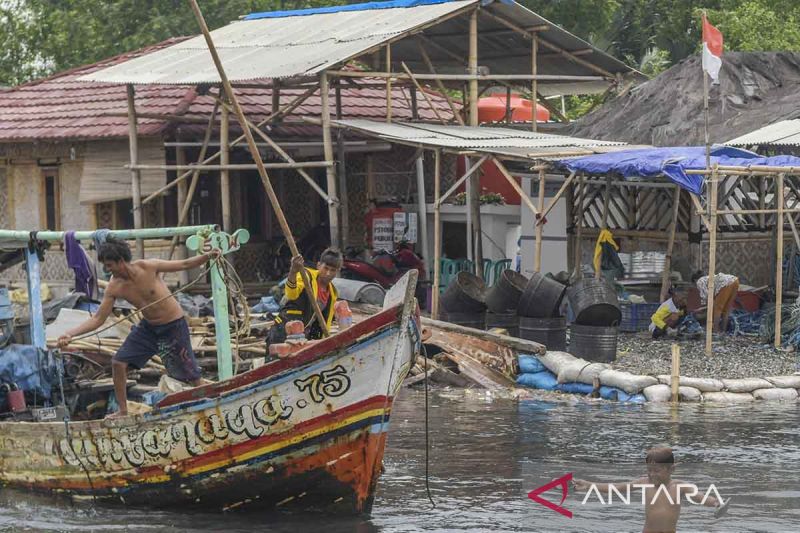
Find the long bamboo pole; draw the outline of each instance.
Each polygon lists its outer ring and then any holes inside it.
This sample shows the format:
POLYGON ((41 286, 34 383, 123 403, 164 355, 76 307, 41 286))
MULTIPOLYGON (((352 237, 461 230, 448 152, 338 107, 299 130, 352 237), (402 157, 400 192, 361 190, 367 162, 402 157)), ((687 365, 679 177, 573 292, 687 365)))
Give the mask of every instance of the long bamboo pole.
MULTIPOLYGON (((283 233, 293 256, 300 255, 293 236, 280 204, 270 181, 251 131, 247 124, 245 116, 226 74, 201 11, 196 0, 189 0, 193 12, 202 32, 226 93, 244 133, 252 157, 258 166, 259 175, 283 233)), ((313 291, 307 271, 302 268, 301 275, 306 293, 310 301, 320 328, 324 335, 328 334, 327 323, 321 312, 317 298, 313 291)), ((324 84, 323 99, 327 97, 327 83, 324 84)), ((329 111, 324 105, 323 111, 329 111)))
MULTIPOLYGON (((176 235, 181 236, 189 236, 204 232, 219 231, 218 227, 214 225, 198 225, 179 227, 134 229, 130 230, 111 230, 108 235, 121 240, 140 239, 162 239, 176 235)), ((0 230, 0 240, 8 241, 29 242, 31 237, 30 231, 18 230, 0 230)), ((36 233, 36 240, 51 242, 62 242, 66 236, 66 231, 40 231, 36 233)), ((78 231, 74 232, 74 238, 80 241, 93 239, 97 233, 94 229, 90 231, 78 231)))
POLYGON ((717 170, 715 166, 711 175, 711 182, 709 220, 710 225, 709 232, 709 263, 707 297, 705 352, 707 356, 712 356, 712 349, 714 318, 713 314, 715 294, 716 256, 718 219, 717 210, 718 189, 717 170))
MULTIPOLYGON (((543 235, 543 219, 541 223, 537 223, 535 227, 535 236, 536 240, 535 249, 535 260, 534 269, 537 273, 541 271, 542 241, 543 235)), ((539 169, 538 208, 540 213, 544 211, 545 193, 545 169, 539 169)))
MULTIPOLYGON (((200 170, 197 169, 193 171, 191 180, 183 203, 179 213, 178 222, 179 226, 186 223, 193 199, 196 188, 199 182, 200 170)), ((209 118, 199 155, 197 160, 203 160, 207 151, 212 134, 214 122, 219 108, 219 103, 215 102, 212 112, 209 118)), ((176 247, 178 243, 178 235, 172 238, 168 255, 168 259, 172 258, 176 247)))
POLYGON ((462 177, 457 180, 439 199, 437 202, 439 204, 443 203, 458 187, 479 170, 482 165, 490 156, 488 153, 479 159, 475 164, 469 167, 469 168, 462 177))
MULTIPOLYGON (((532 57, 531 72, 534 77, 531 82, 531 94, 532 114, 531 123, 533 132, 537 132, 537 105, 538 81, 535 77, 538 73, 538 45, 539 41, 535 32, 532 34, 531 45, 532 57)), ((536 272, 540 271, 537 267, 536 272)))
MULTIPOLYGON (((132 167, 138 164, 138 144, 137 119, 135 105, 135 92, 133 84, 128 84, 126 88, 127 92, 128 124, 130 163, 132 167)), ((141 185, 141 175, 139 169, 131 168, 131 185, 133 210, 134 228, 139 229, 143 228, 141 185)), ((144 242, 140 239, 136 239, 136 256, 140 259, 144 259, 144 242)))
MULTIPOLYGON (((605 187, 605 191, 603 203, 603 209, 601 225, 601 230, 606 230, 608 226, 609 207, 611 191, 611 182, 610 177, 607 177, 605 187)), ((595 269, 595 279, 599 279, 601 276, 602 264, 599 267, 595 269)))
MULTIPOLYGON (((469 208, 471 213, 472 225, 473 257, 475 268, 475 274, 483 279, 483 264, 482 227, 480 211, 480 173, 475 173, 471 178, 469 184, 471 195, 469 208)), ((469 41, 468 72, 472 75, 477 75, 478 69, 478 9, 471 11, 469 25, 469 41)), ((479 124, 478 117, 478 81, 477 78, 468 81, 469 113, 469 125, 476 128, 479 124)))
POLYGON ((229 129, 229 119, 230 113, 228 107, 223 105, 222 110, 220 134, 220 164, 222 168, 220 171, 220 190, 222 217, 222 224, 224 232, 230 232, 232 228, 231 219, 231 204, 230 181, 230 176, 229 169, 225 167, 230 164, 229 129))
MULTIPOLYGON (((446 100, 456 121, 463 127, 465 124, 460 112, 456 107, 440 78, 435 78, 435 82, 440 93, 446 100)), ((436 74, 436 71, 432 62, 425 48, 422 40, 418 40, 417 43, 422 58, 431 74, 436 74)))
POLYGON ((673 197, 673 209, 666 254, 664 268, 662 274, 660 297, 660 302, 665 301, 669 289, 669 285, 671 270, 671 264, 679 213, 680 193, 680 187, 676 185, 673 197))
POLYGON ((532 212, 537 219, 540 212, 529 196, 516 181, 501 161, 495 157, 492 158, 495 165, 507 181, 521 197, 521 199, 532 212))
POLYGON ((777 178, 776 187, 776 200, 778 212, 776 230, 777 228, 776 251, 776 278, 775 301, 775 320, 774 347, 777 349, 781 347, 782 300, 783 288, 783 263, 784 241, 784 173, 779 173, 777 178))
MULTIPOLYGON (((486 75, 476 74, 445 74, 441 73, 433 74, 426 74, 421 73, 414 75, 420 80, 465 81, 529 81, 534 79, 533 75, 523 74, 490 74, 486 75)), ((355 78, 389 78, 396 80, 409 79, 408 75, 402 72, 354 71, 331 70, 327 72, 329 76, 355 78)), ((578 82, 601 81, 607 81, 607 77, 597 76, 546 75, 536 74, 535 79, 541 81, 578 82)))
MULTIPOLYGON (((388 77, 386 80, 386 122, 391 123, 393 114, 392 103, 392 78, 388 77)), ((391 67, 391 44, 386 44, 385 50, 386 68, 387 72, 391 72, 392 68, 391 67)))
MULTIPOLYGON (((259 128, 278 119, 282 116, 294 110, 318 90, 318 87, 312 87, 285 106, 277 113, 271 115, 258 123, 257 126, 259 128)), ((147 203, 158 197, 173 187, 177 185, 194 174, 194 169, 190 169, 179 176, 176 179, 157 190, 142 200, 143 204, 147 203)), ((199 165, 205 165, 214 161, 220 157, 221 153, 218 151, 212 155, 200 161, 199 165)), ((232 147, 237 146, 245 139, 245 135, 241 135, 229 144, 232 147)))
POLYGON ((436 107, 432 102, 430 98, 414 76, 410 70, 404 62, 402 62, 401 66, 404 70, 411 78, 412 81, 417 89, 422 95, 426 102, 433 112, 437 118, 444 126, 448 123, 441 115, 436 107))
MULTIPOLYGON (((336 198, 336 172, 334 166, 334 158, 331 131, 330 108, 329 98, 330 94, 329 83, 327 73, 323 72, 320 76, 320 85, 322 109, 323 148, 325 161, 331 165, 326 168, 326 182, 328 194, 330 198, 336 198)), ((338 247, 340 244, 340 234, 338 206, 330 202, 328 203, 330 238, 332 246, 338 247)))
POLYGON ((541 215, 540 219, 537 223, 543 223, 547 216, 564 194, 567 189, 574 180, 576 175, 574 170, 564 181, 559 189, 545 209, 541 211, 541 215))
POLYGON ((578 196, 578 206, 576 220, 576 241, 574 257, 575 255, 575 269, 574 273, 575 277, 580 276, 582 264, 582 233, 584 213, 585 194, 587 185, 585 176, 581 174, 578 186, 580 190, 578 196))
POLYGON ((441 276, 441 208, 440 200, 441 182, 441 150, 436 148, 435 153, 434 176, 434 276, 432 292, 432 318, 438 321, 439 315, 439 299, 441 276))

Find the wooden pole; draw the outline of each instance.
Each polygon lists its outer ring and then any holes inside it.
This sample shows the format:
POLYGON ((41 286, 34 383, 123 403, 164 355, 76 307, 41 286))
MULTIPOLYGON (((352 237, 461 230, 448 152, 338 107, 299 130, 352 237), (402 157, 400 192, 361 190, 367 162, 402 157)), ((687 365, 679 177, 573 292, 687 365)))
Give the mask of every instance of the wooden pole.
POLYGON ((708 357, 712 355, 713 326, 714 324, 713 311, 715 295, 716 253, 717 239, 717 202, 718 190, 717 171, 715 166, 711 175, 711 182, 709 218, 709 263, 707 297, 707 308, 705 352, 708 357))
MULTIPOLYGON (((543 235, 543 220, 542 223, 537 223, 535 229, 535 236, 536 240, 535 251, 535 261, 534 270, 537 272, 541 272, 542 239, 543 235)), ((545 169, 539 169, 539 176, 538 205, 539 213, 542 213, 544 209, 545 195, 545 169)))
MULTIPOLYGON (((480 173, 474 173, 470 180, 469 185, 471 190, 470 207, 472 223, 473 256, 475 267, 475 274, 479 277, 483 277, 482 227, 480 211, 480 173)), ((470 74, 477 75, 478 69, 478 9, 470 13, 468 70, 470 74)), ((470 79, 469 84, 469 126, 478 127, 478 105, 479 91, 477 79, 470 79)))
MULTIPOLYGON (((222 213, 222 221, 223 231, 230 233, 232 231, 231 216, 230 174, 227 168, 220 169, 220 190, 222 213)), ((221 116, 220 141, 220 163, 223 167, 230 164, 229 135, 229 108, 223 104, 221 116)))
MULTIPOLYGON (((458 109, 456 108, 454 103, 450 97, 447 90, 442 82, 440 78, 435 78, 435 82, 440 93, 446 100, 456 121, 463 127, 465 124, 458 109)), ((436 71, 432 62, 421 40, 417 41, 419 50, 422 57, 431 74, 436 74, 436 71)))
POLYGON ((273 80, 271 92, 271 112, 273 115, 278 113, 280 106, 280 95, 281 89, 280 84, 280 80, 274 79, 273 80))
POLYGON ((410 77, 412 81, 417 89, 422 95, 426 102, 440 122, 446 126, 447 122, 440 114, 438 109, 434 105, 429 97, 425 91, 421 86, 410 70, 404 62, 402 62, 401 66, 404 70, 410 77))
POLYGON ((783 290, 783 262, 784 240, 784 173, 779 173, 777 177, 776 186, 776 200, 778 212, 776 228, 777 229, 776 250, 776 278, 775 301, 775 323, 774 346, 777 349, 781 347, 782 296, 783 290))
MULTIPOLYGON (((343 128, 337 128, 336 137, 337 147, 337 171, 339 190, 338 198, 340 202, 342 245, 343 249, 348 246, 350 233, 349 224, 349 204, 347 190, 346 164, 344 132, 343 128)), ((336 80, 335 91, 335 109, 337 121, 342 119, 342 109, 341 80, 336 80)))
MULTIPOLYGON (((387 76, 386 81, 386 122, 392 123, 392 78, 387 76)), ((391 44, 386 44, 386 68, 387 72, 392 72, 391 63, 391 44)))
MULTIPOLYGON (((178 226, 182 226, 186 223, 191 205, 197 185, 199 181, 200 170, 198 169, 193 171, 192 176, 183 204, 179 207, 178 226)), ((213 126, 215 121, 219 106, 218 102, 215 102, 212 112, 209 118, 199 155, 198 160, 204 160, 213 130, 213 126)), ((179 239, 178 236, 173 235, 168 255, 168 259, 172 258, 179 239)), ((185 185, 185 181, 181 182, 185 185)))
MULTIPOLYGON (((538 81, 535 77, 531 83, 531 93, 532 115, 532 131, 537 132, 537 105, 538 81)), ((538 74, 538 39, 536 33, 533 33, 531 41, 532 55, 532 75, 535 76, 538 74)), ((540 271, 537 267, 536 272, 540 271)))
POLYGON ((579 188, 577 213, 576 222, 576 241, 574 257, 575 255, 575 276, 578 277, 581 275, 581 271, 582 259, 581 255, 582 251, 582 232, 584 212, 584 207, 586 187, 586 179, 584 175, 581 175, 578 185, 579 188))
POLYGON ((671 354, 672 358, 670 386, 671 388, 671 402, 678 402, 679 400, 680 365, 680 346, 674 342, 671 346, 671 354))
POLYGON ((499 159, 493 157, 494 164, 514 190, 520 195, 522 202, 526 204, 533 214, 535 218, 539 218, 538 216, 540 212, 528 195, 516 181, 507 169, 499 159))
MULTIPOLYGON (((188 184, 186 181, 182 181, 177 188, 177 200, 176 211, 179 218, 186 200, 188 191, 188 184)), ((176 147, 176 162, 178 165, 187 163, 186 154, 186 149, 182 147, 176 147)), ((181 244, 177 249, 178 255, 178 259, 186 259, 188 256, 185 244, 181 244)), ((179 274, 179 281, 182 286, 189 282, 189 272, 185 271, 181 271, 179 274)), ((172 258, 171 253, 168 259, 172 258)), ((181 225, 179 220, 177 225, 181 225)))
MULTIPOLYGON (((286 218, 270 181, 251 131, 247 124, 245 116, 226 74, 201 11, 196 0, 189 0, 196 19, 202 32, 226 93, 244 133, 252 157, 258 166, 259 175, 291 252, 293 256, 300 255, 286 218)), ((328 335, 327 323, 321 312, 317 298, 313 291, 307 271, 302 268, 301 275, 304 282, 304 288, 313 308, 319 326, 324 336, 328 335)), ((323 122, 330 109, 327 105, 328 93, 327 79, 323 73, 324 84, 323 91, 323 122)), ((330 117, 328 113, 327 117, 328 127, 328 141, 326 146, 330 147, 330 134, 329 127, 330 117)))
MULTIPOLYGON (((470 178, 473 174, 478 171, 483 164, 490 156, 489 154, 485 154, 473 165, 469 166, 464 175, 459 178, 440 198, 439 203, 443 202, 465 181, 470 178)), ((467 165, 469 165, 469 158, 466 157, 467 165)))
POLYGON ((662 274, 660 297, 661 302, 665 301, 667 296, 670 284, 671 267, 671 263, 675 239, 679 211, 680 195, 680 187, 676 185, 673 196, 673 209, 666 254, 664 268, 662 274))
POLYGON ((547 216, 568 189, 569 185, 574 181, 576 174, 574 170, 565 180, 557 192, 543 211, 539 211, 541 212, 540 222, 547 217, 547 216))
MULTIPOLYGON (((325 160, 332 165, 334 161, 333 149, 331 135, 329 93, 329 83, 327 74, 324 71, 320 76, 320 85, 322 109, 323 144, 325 160)), ((334 203, 328 203, 329 217, 329 223, 331 242, 332 246, 336 247, 340 246, 340 238, 339 217, 337 207, 334 203)), ((336 172, 333 166, 329 166, 326 169, 327 192, 330 198, 336 198, 336 172)))
MULTIPOLYGON (((138 164, 138 146, 137 119, 135 107, 135 90, 132 84, 126 85, 127 91, 128 125, 129 140, 130 162, 132 166, 138 164)), ((139 170, 131 169, 131 183, 134 229, 142 229, 143 225, 141 187, 141 175, 139 170)), ((140 259, 144 259, 144 245, 142 239, 136 239, 136 257, 140 259)))
POLYGON ((434 276, 432 292, 432 318, 438 321, 439 315, 439 299, 441 275, 441 219, 440 210, 441 174, 441 149, 435 149, 434 179, 434 276))
MULTIPOLYGON (((610 200, 611 190, 611 180, 609 175, 606 180, 604 195, 603 208, 601 227, 602 230, 606 230, 608 227, 608 217, 610 200)), ((601 276, 601 270, 602 272, 601 264, 600 268, 596 268, 595 273, 595 279, 599 279, 601 276)))

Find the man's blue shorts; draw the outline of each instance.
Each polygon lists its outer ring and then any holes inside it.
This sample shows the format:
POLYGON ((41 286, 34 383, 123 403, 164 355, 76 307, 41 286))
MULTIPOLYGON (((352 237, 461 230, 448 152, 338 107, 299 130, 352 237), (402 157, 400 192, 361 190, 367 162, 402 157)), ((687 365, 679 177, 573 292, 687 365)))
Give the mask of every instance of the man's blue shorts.
POLYGON ((184 382, 193 382, 201 377, 200 370, 191 346, 188 324, 183 317, 174 321, 161 325, 154 325, 144 320, 132 328, 130 333, 114 357, 116 361, 127 363, 137 368, 142 368, 152 356, 157 355, 162 359, 169 376, 184 382))

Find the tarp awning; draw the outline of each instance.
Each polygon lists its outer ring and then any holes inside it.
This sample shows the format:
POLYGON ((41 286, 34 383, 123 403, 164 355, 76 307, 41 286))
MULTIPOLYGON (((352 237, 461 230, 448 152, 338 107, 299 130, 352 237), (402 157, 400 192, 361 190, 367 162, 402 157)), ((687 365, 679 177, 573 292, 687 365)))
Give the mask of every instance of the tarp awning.
MULTIPOLYGON (((686 170, 701 170, 706 168, 705 147, 661 147, 655 148, 616 151, 616 152, 559 160, 558 165, 569 170, 595 175, 614 175, 629 179, 666 177, 684 189, 698 195, 702 194, 703 184, 703 175, 687 175, 686 170)), ((782 156, 764 157, 744 149, 725 146, 716 146, 711 149, 711 163, 723 166, 743 166, 800 167, 800 158, 791 156, 782 156)))

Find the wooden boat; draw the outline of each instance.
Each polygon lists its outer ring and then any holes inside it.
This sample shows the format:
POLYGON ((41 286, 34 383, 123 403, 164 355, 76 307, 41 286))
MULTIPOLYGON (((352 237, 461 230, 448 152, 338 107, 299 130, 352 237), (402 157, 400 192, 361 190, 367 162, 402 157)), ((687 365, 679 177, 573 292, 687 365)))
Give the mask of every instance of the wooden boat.
POLYGON ((304 348, 296 355, 213 384, 175 393, 163 399, 151 413, 118 419, 78 422, 0 422, 0 483, 11 487, 142 506, 196 506, 206 510, 255 506, 261 509, 289 505, 357 513, 370 512, 381 468, 392 402, 420 346, 419 322, 414 295, 416 272, 409 272, 388 294, 382 311, 344 331, 304 348))

